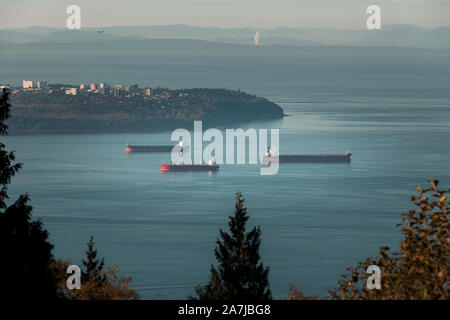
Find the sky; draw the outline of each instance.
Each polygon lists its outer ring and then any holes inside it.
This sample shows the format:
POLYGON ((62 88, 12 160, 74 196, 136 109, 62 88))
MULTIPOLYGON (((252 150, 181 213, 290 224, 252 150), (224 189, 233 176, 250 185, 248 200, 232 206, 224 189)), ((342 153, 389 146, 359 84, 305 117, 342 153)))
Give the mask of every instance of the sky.
POLYGON ((81 25, 87 27, 95 27, 125 25, 159 25, 186 24, 200 26, 211 26, 227 28, 240 27, 271 28, 283 26, 292 27, 330 27, 346 29, 362 29, 366 27, 366 8, 370 5, 378 5, 381 9, 382 24, 414 24, 425 27, 450 26, 450 0, 290 0, 126 0, 0 0, 0 29, 18 28, 37 25, 65 28, 67 16, 66 9, 71 3, 81 7, 81 25))

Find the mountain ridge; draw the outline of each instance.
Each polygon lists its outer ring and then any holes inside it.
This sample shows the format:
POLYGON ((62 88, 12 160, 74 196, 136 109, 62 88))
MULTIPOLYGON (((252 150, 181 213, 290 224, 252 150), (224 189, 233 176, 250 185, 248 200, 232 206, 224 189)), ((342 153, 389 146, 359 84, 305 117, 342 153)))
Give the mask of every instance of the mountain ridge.
POLYGON ((51 40, 64 42, 69 41, 90 39, 94 41, 102 39, 117 39, 130 37, 140 39, 187 39, 248 45, 254 45, 254 35, 258 30, 260 34, 260 40, 263 45, 311 45, 376 46, 430 48, 450 48, 450 27, 445 26, 433 28, 427 28, 415 25, 387 25, 378 30, 337 29, 328 27, 314 28, 304 27, 300 28, 280 27, 270 29, 202 27, 187 25, 161 25, 159 26, 115 26, 94 28, 89 27, 78 30, 68 30, 61 28, 35 26, 23 28, 5 29, 0 30, 0 42, 7 42, 23 43, 32 42, 43 42, 51 40))

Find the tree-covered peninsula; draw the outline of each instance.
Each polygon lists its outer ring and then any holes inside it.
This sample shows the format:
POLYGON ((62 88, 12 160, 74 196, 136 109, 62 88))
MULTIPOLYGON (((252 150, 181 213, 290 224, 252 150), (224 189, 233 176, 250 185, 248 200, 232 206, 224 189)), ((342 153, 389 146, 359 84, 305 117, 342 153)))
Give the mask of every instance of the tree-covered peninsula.
POLYGON ((75 88, 63 84, 47 86, 41 89, 13 89, 12 101, 12 117, 9 123, 11 134, 101 133, 114 132, 150 132, 170 130, 181 127, 190 128, 195 120, 202 120, 205 126, 215 126, 230 125, 259 120, 270 120, 283 117, 283 111, 278 105, 260 97, 242 92, 222 89, 186 89, 172 90, 165 88, 147 89, 141 89, 136 86, 103 87, 100 89, 94 86, 83 89, 75 88))

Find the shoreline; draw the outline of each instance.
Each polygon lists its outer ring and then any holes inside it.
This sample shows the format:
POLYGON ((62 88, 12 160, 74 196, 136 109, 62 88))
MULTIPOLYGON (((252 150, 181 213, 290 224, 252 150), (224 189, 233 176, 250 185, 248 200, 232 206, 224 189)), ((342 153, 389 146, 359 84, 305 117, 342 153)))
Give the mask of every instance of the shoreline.
POLYGON ((235 121, 213 122, 207 120, 197 119, 191 121, 181 122, 177 125, 169 125, 164 128, 150 128, 146 129, 138 128, 124 128, 96 129, 95 128, 85 129, 81 128, 72 130, 43 130, 35 132, 28 130, 15 129, 10 127, 8 136, 39 136, 62 135, 82 135, 105 134, 148 134, 170 132, 176 129, 181 128, 192 130, 194 121, 203 121, 204 130, 212 128, 222 129, 226 126, 231 126, 235 128, 247 125, 253 122, 264 121, 276 121, 292 115, 286 114, 281 115, 283 116, 271 118, 264 117, 234 122, 235 121))

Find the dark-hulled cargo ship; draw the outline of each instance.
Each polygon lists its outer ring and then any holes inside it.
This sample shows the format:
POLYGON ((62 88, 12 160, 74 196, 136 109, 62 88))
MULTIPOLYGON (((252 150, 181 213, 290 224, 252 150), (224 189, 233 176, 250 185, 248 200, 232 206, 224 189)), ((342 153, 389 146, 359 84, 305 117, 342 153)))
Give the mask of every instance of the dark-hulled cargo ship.
POLYGON ((161 171, 217 171, 220 167, 214 162, 215 163, 201 164, 161 164, 161 171))
POLYGON ((139 153, 152 152, 157 153, 168 152, 172 152, 173 150, 177 152, 183 152, 183 151, 187 152, 189 147, 187 146, 183 146, 179 144, 174 146, 165 145, 143 146, 135 145, 131 145, 127 144, 125 150, 128 153, 139 153))
POLYGON ((265 155, 264 155, 262 160, 264 164, 269 164, 274 162, 285 163, 297 163, 320 162, 328 162, 332 163, 341 162, 347 163, 351 162, 351 154, 348 150, 345 154, 320 154, 290 155, 281 155, 275 156, 275 152, 273 150, 269 149, 265 155))

